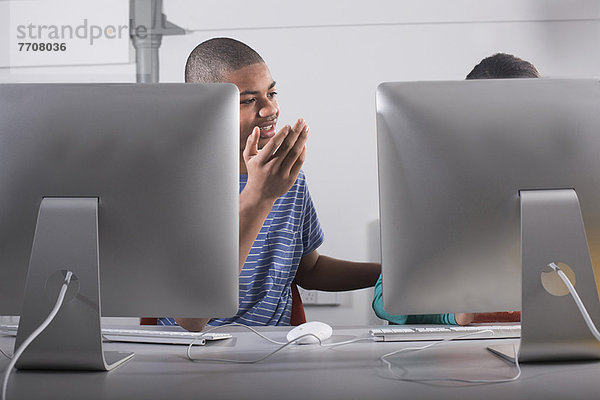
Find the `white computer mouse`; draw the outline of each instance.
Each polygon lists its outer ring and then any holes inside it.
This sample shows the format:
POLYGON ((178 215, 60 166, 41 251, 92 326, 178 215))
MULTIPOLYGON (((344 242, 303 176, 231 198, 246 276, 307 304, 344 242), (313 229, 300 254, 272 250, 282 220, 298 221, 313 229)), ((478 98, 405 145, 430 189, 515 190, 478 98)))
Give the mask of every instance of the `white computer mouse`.
POLYGON ((287 337, 287 341, 292 341, 304 335, 311 334, 316 336, 308 335, 294 342, 297 344, 308 344, 319 343, 317 337, 323 341, 331 337, 333 332, 332 327, 325 323, 317 321, 310 321, 312 322, 307 322, 295 327, 288 332, 287 337))

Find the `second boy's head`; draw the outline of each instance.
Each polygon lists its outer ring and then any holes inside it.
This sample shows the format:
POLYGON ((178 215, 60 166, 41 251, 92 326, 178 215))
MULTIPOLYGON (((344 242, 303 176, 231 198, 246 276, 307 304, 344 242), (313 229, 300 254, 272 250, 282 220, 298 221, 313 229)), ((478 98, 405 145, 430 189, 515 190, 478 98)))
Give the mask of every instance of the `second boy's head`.
POLYGON ((185 69, 185 81, 192 83, 226 82, 235 84, 240 92, 240 150, 243 151, 248 137, 257 125, 260 129, 260 138, 258 146, 262 148, 276 133, 276 126, 279 113, 279 107, 276 97, 275 82, 272 78, 269 70, 261 56, 251 48, 242 42, 228 38, 214 38, 199 44, 189 55, 185 69))
POLYGON ((497 54, 484 58, 480 63, 476 65, 466 78, 467 80, 476 79, 498 79, 521 78, 537 78, 541 77, 534 65, 513 55, 504 53, 497 53, 497 54))

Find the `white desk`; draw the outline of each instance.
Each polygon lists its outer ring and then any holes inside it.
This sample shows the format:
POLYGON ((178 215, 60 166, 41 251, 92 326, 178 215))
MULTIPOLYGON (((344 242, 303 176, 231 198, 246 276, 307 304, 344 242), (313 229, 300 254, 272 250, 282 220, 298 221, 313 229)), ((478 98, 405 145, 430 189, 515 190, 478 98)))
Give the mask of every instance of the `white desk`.
MULTIPOLYGON (((600 392, 600 362, 582 362, 523 365, 523 375, 518 381, 499 384, 468 384, 443 382, 432 384, 408 382, 391 379, 382 363, 378 360, 381 355, 415 343, 391 343, 359 342, 331 349, 320 348, 316 345, 304 346, 293 346, 258 364, 250 365, 206 363, 192 363, 185 357, 186 346, 109 343, 105 345, 107 350, 135 351, 136 355, 132 361, 108 373, 76 372, 15 371, 11 376, 8 389, 8 399, 227 399, 291 400, 344 399, 481 399, 596 399, 600 392)), ((485 347, 494 341, 455 341, 421 352, 400 356, 411 377, 453 377, 475 379, 499 379, 513 376, 516 368, 489 353, 485 347)), ((196 348, 194 354, 197 358, 204 354, 216 357, 255 359, 278 347, 241 328, 228 328, 237 335, 235 339, 196 348)), ((341 341, 367 336, 368 327, 354 328, 334 328, 334 335, 330 341, 341 341)), ((272 327, 259 329, 276 340, 284 341, 288 327, 272 327)), ((12 351, 14 338, 0 337, 0 347, 12 351)), ((0 369, 4 370, 9 361, 0 355, 0 369)))

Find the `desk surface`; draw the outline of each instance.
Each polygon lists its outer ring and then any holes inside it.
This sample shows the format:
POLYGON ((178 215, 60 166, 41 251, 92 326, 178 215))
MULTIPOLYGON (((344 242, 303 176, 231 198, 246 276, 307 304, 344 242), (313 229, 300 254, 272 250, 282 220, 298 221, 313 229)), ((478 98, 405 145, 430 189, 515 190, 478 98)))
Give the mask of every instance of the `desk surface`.
MULTIPOLYGON (((521 378, 514 382, 495 384, 475 384, 444 382, 424 384, 393 379, 379 360, 380 356, 404 347, 413 346, 414 343, 384 343, 367 341, 326 349, 317 345, 291 346, 261 363, 248 365, 212 363, 193 363, 186 359, 187 346, 105 343, 105 350, 135 351, 136 355, 133 360, 108 373, 80 372, 13 371, 8 388, 8 399, 199 399, 282 399, 286 400, 349 399, 431 399, 437 397, 447 399, 597 399, 600 386, 600 362, 579 362, 543 364, 524 364, 521 378)), ((485 347, 500 340, 472 340, 451 342, 425 351, 399 356, 395 361, 403 366, 407 377, 421 378, 444 377, 475 379, 500 379, 515 376, 515 367, 489 353, 485 347)), ((242 328, 232 327, 227 330, 235 334, 235 339, 195 348, 193 355, 222 358, 257 359, 278 347, 242 328)), ((368 327, 341 328, 334 328, 334 335, 327 343, 344 341, 368 336, 368 327)), ((259 330, 275 340, 285 341, 286 327, 264 327, 259 330)), ((12 351, 14 338, 0 337, 0 347, 12 351)), ((8 360, 0 355, 0 371, 7 366, 8 360)), ((518 342, 513 339, 506 339, 503 343, 518 342)))

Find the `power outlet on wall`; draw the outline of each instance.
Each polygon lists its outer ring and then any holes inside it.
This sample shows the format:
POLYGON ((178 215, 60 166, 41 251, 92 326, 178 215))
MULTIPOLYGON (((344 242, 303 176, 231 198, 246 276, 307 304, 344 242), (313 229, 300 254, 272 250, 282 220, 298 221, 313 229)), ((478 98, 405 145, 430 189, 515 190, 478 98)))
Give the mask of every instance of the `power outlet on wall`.
POLYGON ((317 291, 311 290, 306 290, 301 288, 297 288, 299 289, 300 296, 304 305, 312 305, 317 304, 318 296, 318 295, 317 291))
POLYGON ((313 290, 306 290, 299 287, 299 291, 302 301, 305 306, 317 305, 336 306, 341 304, 339 298, 339 294, 335 292, 325 292, 313 290))

